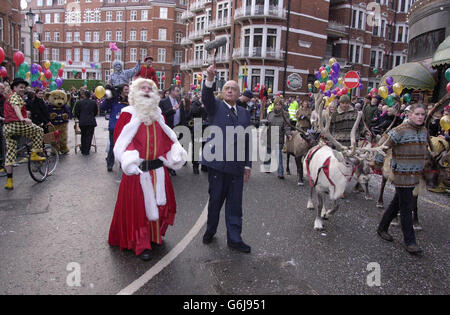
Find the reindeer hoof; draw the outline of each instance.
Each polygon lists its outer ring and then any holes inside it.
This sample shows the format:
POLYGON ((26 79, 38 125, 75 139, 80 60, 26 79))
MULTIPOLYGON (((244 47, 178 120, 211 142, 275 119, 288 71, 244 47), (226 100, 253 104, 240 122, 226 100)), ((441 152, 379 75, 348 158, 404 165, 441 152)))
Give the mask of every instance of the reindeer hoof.
POLYGON ((377 202, 376 207, 379 208, 384 208, 384 203, 377 202))

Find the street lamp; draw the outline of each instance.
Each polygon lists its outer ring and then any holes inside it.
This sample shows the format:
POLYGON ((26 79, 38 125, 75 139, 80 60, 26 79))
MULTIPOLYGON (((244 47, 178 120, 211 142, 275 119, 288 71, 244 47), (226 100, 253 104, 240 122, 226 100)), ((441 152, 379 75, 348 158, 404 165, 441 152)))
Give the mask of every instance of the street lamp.
POLYGON ((31 64, 33 64, 33 49, 32 51, 33 45, 33 35, 32 30, 35 23, 35 13, 32 12, 30 7, 28 12, 26 14, 26 20, 27 24, 30 29, 30 54, 31 64))
MULTIPOLYGON (((43 24, 44 24, 40 19, 39 17, 37 22, 36 20, 35 27, 36 25, 36 32, 38 35, 38 39, 40 42, 41 38, 41 35, 43 31, 43 24)), ((41 62, 41 55, 40 53, 38 54, 39 58, 39 65, 41 62)))

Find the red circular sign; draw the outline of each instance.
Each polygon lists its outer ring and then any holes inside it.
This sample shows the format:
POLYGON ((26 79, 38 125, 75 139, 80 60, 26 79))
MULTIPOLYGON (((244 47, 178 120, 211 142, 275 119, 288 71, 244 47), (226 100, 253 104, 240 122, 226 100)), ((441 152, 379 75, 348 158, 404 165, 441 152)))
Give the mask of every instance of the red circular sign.
POLYGON ((351 71, 347 73, 344 78, 344 84, 350 89, 352 89, 358 87, 359 85, 360 78, 357 72, 355 71, 351 71))

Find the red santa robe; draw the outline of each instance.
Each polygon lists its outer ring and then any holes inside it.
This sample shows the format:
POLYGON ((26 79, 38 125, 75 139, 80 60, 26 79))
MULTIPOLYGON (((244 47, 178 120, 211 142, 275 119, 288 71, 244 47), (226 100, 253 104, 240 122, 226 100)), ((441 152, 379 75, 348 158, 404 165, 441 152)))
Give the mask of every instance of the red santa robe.
POLYGON ((178 141, 175 132, 166 125, 161 114, 159 120, 148 126, 141 122, 136 113, 136 108, 132 105, 123 109, 115 128, 114 135, 115 142, 114 151, 115 157, 120 163, 124 173, 122 177, 108 239, 109 245, 118 246, 122 249, 132 249, 138 256, 146 249, 152 250, 151 242, 161 245, 163 237, 169 225, 173 225, 176 212, 176 201, 169 173, 166 168, 179 169, 183 166, 186 160, 187 154, 178 141), (136 174, 136 166, 140 165, 143 160, 154 160, 159 159, 163 161, 164 166, 141 174, 136 174))

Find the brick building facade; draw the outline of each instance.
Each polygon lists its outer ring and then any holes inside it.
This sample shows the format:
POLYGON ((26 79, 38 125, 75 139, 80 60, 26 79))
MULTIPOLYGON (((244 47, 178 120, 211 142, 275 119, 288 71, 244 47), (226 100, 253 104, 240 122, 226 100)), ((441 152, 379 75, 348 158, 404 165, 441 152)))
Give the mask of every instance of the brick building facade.
MULTIPOLYGON (((77 70, 75 78, 82 79, 97 79, 107 81, 111 73, 112 62, 117 59, 124 62, 125 70, 134 67, 138 61, 143 61, 147 56, 151 56, 155 59, 153 65, 158 74, 160 81, 158 86, 162 89, 168 87, 175 76, 180 73, 179 66, 184 57, 180 44, 181 39, 184 35, 185 27, 181 22, 181 16, 186 7, 186 0, 77 0, 73 1, 59 0, 32 0, 31 7, 33 11, 40 20, 44 22, 44 28, 39 40, 47 48, 40 60, 48 60, 64 62, 65 66, 64 78, 74 78, 73 71, 77 70), (115 42, 119 50, 114 52, 109 49, 110 42, 115 42), (82 67, 86 69, 86 74, 81 72, 82 67), (72 66, 67 62, 72 59, 72 66), (90 67, 93 62, 96 67, 90 67), (166 80, 162 82, 164 75, 166 80)), ((39 59, 38 51, 34 50, 35 60, 39 59)), ((38 34, 33 34, 34 38, 38 40, 38 34)))
POLYGON ((21 26, 20 4, 20 0, 10 0, 8 1, 2 1, 2 5, 0 7, 0 47, 2 47, 5 53, 5 58, 1 65, 7 69, 8 75, 7 79, 12 80, 14 74, 17 70, 13 61, 13 54, 17 51, 19 51, 21 46, 20 35, 22 24, 21 26))

